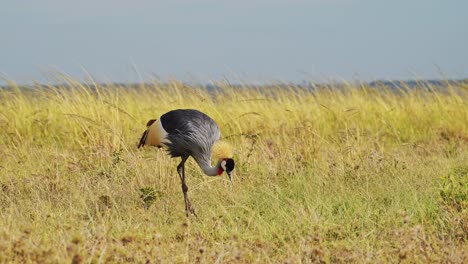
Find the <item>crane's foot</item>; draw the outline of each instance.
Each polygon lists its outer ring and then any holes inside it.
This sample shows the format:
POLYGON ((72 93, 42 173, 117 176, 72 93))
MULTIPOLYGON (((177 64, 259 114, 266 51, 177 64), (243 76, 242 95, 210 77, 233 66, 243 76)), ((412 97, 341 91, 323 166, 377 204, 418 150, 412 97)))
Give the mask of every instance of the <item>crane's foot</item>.
POLYGON ((187 200, 186 203, 186 215, 187 217, 191 214, 195 216, 196 218, 197 216, 197 215, 189 200, 187 200))

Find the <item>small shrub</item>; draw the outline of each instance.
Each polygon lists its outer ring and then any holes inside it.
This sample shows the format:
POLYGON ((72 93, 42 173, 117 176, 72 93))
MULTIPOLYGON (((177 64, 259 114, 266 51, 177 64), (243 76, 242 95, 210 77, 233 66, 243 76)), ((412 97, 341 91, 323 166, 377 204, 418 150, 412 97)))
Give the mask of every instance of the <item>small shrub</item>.
POLYGON ((464 166, 460 166, 454 168, 448 175, 441 178, 441 187, 440 194, 443 201, 446 205, 457 210, 459 212, 460 212, 468 207, 468 167, 464 166))
POLYGON ((151 187, 143 187, 145 188, 140 188, 140 193, 141 191, 140 197, 144 203, 144 207, 145 209, 149 209, 151 205, 155 202, 157 198, 161 196, 159 191, 158 191, 151 187))

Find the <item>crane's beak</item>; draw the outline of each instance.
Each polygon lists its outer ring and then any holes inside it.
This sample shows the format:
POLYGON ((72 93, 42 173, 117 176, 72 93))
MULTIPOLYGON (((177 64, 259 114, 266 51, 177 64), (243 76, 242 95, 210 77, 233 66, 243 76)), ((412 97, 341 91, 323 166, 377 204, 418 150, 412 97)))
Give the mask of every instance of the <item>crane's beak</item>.
POLYGON ((232 172, 226 172, 228 175, 230 181, 232 184, 232 172))

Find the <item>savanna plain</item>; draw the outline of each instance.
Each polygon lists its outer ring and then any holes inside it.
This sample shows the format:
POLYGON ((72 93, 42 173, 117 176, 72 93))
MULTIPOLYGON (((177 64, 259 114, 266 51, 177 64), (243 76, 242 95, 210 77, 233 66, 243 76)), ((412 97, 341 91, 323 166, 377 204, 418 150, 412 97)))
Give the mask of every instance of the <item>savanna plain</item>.
POLYGON ((110 262, 167 263, 468 263, 468 84, 448 82, 440 88, 423 82, 416 87, 369 87, 364 84, 332 84, 311 89, 294 85, 234 86, 222 82, 212 90, 175 81, 149 83, 128 87, 78 82, 63 76, 58 85, 34 85, 25 89, 10 81, 0 92, 0 263, 106 263, 110 262), (198 217, 186 217, 180 182, 176 169, 179 159, 171 159, 164 150, 150 147, 138 149, 137 144, 147 121, 176 108, 195 108, 210 115, 220 126, 222 139, 233 144, 236 166, 232 185, 226 176, 206 177, 191 158, 186 164, 187 186, 198 217))

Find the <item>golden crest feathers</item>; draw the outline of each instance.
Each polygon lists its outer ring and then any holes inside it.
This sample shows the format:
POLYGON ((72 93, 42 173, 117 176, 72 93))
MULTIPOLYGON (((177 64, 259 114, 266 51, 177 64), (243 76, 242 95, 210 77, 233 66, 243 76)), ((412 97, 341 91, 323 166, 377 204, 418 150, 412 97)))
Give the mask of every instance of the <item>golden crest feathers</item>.
POLYGON ((226 158, 231 158, 233 157, 233 153, 231 145, 227 142, 223 141, 218 141, 216 142, 215 142, 212 148, 212 157, 217 160, 228 159, 226 158))

